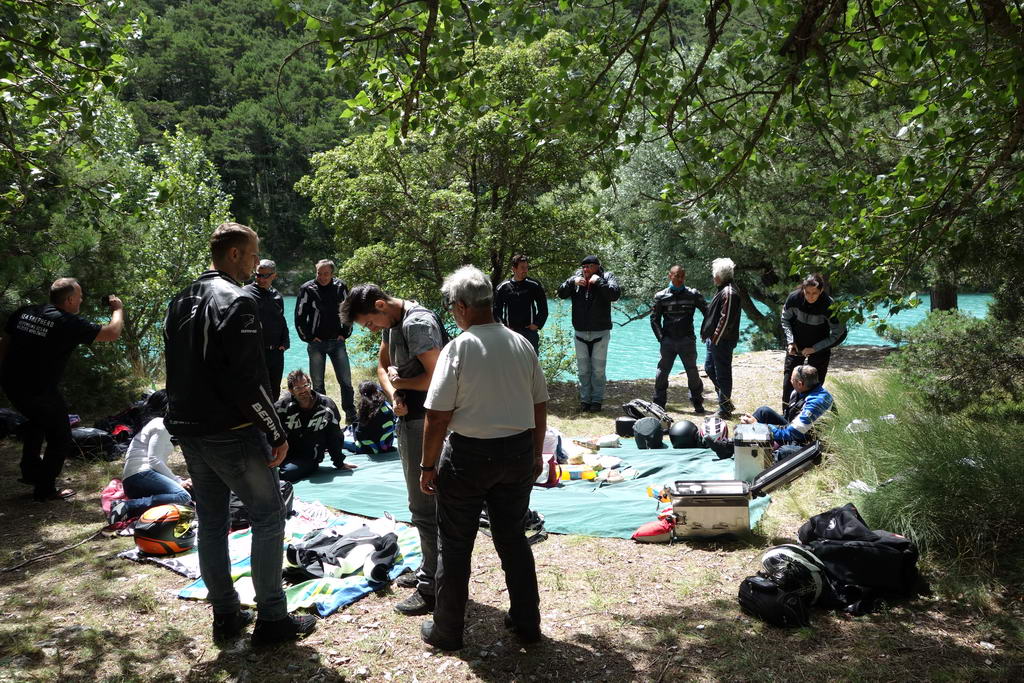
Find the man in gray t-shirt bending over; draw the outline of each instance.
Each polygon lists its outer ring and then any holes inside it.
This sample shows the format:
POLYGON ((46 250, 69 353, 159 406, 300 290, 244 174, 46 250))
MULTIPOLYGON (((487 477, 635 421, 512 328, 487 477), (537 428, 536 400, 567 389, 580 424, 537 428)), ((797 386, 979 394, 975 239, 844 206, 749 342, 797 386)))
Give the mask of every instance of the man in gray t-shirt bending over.
POLYGON ((434 577, 437 565, 438 539, 435 498, 422 492, 419 483, 425 409, 424 402, 438 356, 447 339, 439 320, 433 312, 415 302, 391 297, 375 284, 363 284, 353 288, 341 306, 341 315, 344 324, 358 323, 371 331, 382 333, 377 372, 382 388, 393 404, 399 420, 397 430, 399 451, 403 466, 412 521, 419 531, 423 561, 416 574, 398 579, 398 586, 416 587, 416 592, 395 607, 399 613, 412 616, 425 614, 433 610, 435 599, 434 577))

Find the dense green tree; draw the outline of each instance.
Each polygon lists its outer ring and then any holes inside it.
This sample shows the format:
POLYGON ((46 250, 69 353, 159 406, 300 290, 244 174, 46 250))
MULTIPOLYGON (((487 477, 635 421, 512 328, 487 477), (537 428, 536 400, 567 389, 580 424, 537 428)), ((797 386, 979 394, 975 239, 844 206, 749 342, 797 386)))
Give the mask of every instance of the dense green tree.
POLYGON ((0 246, 0 308, 8 308, 21 300, 27 291, 44 291, 49 275, 60 269, 68 253, 92 237, 78 230, 83 226, 54 215, 51 207, 71 196, 78 202, 93 205, 105 203, 111 189, 100 179, 83 186, 76 181, 91 161, 89 148, 104 90, 115 85, 123 73, 122 44, 131 28, 110 22, 108 10, 114 3, 77 0, 3 0, 0 4, 0 246))
POLYGON ((580 255, 612 240, 614 235, 585 200, 588 190, 584 183, 586 175, 602 163, 591 136, 582 131, 557 131, 535 111, 537 92, 555 96, 567 85, 562 72, 549 56, 573 41, 568 34, 553 32, 528 47, 513 44, 500 48, 478 48, 482 79, 475 85, 484 104, 470 112, 452 108, 464 125, 458 130, 413 133, 400 145, 390 145, 388 130, 354 138, 351 143, 313 158, 315 172, 297 186, 312 199, 316 217, 337 230, 339 251, 354 254, 345 272, 354 280, 382 280, 396 290, 435 303, 438 286, 445 275, 460 264, 473 263, 488 270, 495 285, 506 276, 513 253, 528 252, 539 276, 547 275, 551 286, 578 262, 580 255))
POLYGON ((121 93, 135 117, 144 143, 160 142, 164 133, 180 129, 201 139, 232 200, 231 211, 237 220, 257 228, 264 240, 264 251, 285 266, 332 253, 332 237, 323 225, 309 218, 310 203, 293 190, 294 183, 309 171, 310 156, 338 145, 349 130, 340 117, 345 90, 338 90, 322 56, 303 46, 312 36, 301 27, 287 29, 277 20, 272 5, 239 0, 212 2, 195 0, 137 1, 136 5, 150 17, 130 57, 136 71, 121 93))
POLYGON ((580 0, 480 2, 384 0, 347 6, 360 20, 336 21, 292 0, 275 0, 284 20, 313 22, 333 66, 346 71, 361 93, 348 104, 355 117, 387 118, 395 140, 415 129, 460 128, 458 113, 483 104, 479 92, 459 85, 482 77, 475 47, 511 39, 538 40, 554 27, 568 28, 579 44, 598 48, 604 65, 594 72, 580 69, 575 47, 552 56, 567 75, 579 76, 572 88, 537 105, 556 130, 589 129, 611 149, 615 143, 659 139, 679 155, 678 171, 663 193, 681 213, 693 208, 710 216, 728 216, 736 199, 722 193, 751 173, 809 155, 795 133, 809 128, 840 162, 825 179, 830 202, 812 234, 793 251, 793 271, 827 262, 837 281, 870 278, 872 287, 859 298, 870 305, 905 295, 922 271, 944 272, 950 250, 985 239, 1010 263, 1017 261, 1012 230, 1019 221, 1004 219, 1022 204, 1021 145, 1024 138, 1024 45, 1020 5, 1006 0, 805 0, 799 3, 711 0, 703 7, 703 36, 679 34, 682 14, 668 0, 609 3, 580 0))

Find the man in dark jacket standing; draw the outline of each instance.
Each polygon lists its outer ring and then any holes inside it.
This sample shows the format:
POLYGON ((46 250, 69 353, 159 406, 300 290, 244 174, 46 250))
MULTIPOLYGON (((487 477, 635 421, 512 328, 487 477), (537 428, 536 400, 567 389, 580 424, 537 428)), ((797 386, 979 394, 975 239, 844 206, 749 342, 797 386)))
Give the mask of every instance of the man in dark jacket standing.
POLYGON ((621 289, 613 274, 603 269, 597 256, 589 255, 582 259, 580 268, 557 289, 558 298, 572 300, 572 321, 575 332, 575 347, 580 388, 581 411, 600 412, 604 394, 606 378, 605 370, 611 331, 611 303, 621 298, 621 289))
POLYGON ((493 308, 493 318, 529 340, 535 351, 539 354, 539 331, 545 324, 548 314, 546 293, 541 283, 527 276, 529 268, 528 258, 521 254, 513 257, 511 264, 514 276, 502 282, 495 290, 493 308))
POLYGON ((310 375, 314 391, 326 395, 324 380, 326 357, 330 359, 341 388, 341 402, 348 424, 356 422, 356 414, 350 368, 345 341, 352 334, 352 326, 342 322, 340 315, 340 306, 348 294, 348 288, 343 281, 334 277, 335 265, 333 261, 324 259, 316 263, 316 278, 305 283, 300 287, 295 310, 295 328, 300 338, 307 343, 310 375))
POLYGON ((655 294, 651 316, 652 329, 660 344, 660 359, 656 375, 653 402, 666 408, 669 376, 676 357, 680 357, 687 375, 689 397, 697 414, 704 413, 703 398, 703 386, 697 367, 696 341, 693 328, 694 311, 699 309, 705 318, 708 313, 708 306, 702 294, 697 290, 685 286, 685 269, 680 265, 672 265, 668 272, 669 286, 655 294))
POLYGON ((211 236, 212 268, 172 299, 164 327, 168 406, 165 426, 179 439, 191 478, 199 525, 198 537, 200 569, 214 614, 213 637, 218 641, 238 636, 254 617, 250 611, 242 609, 232 580, 228 544, 230 495, 232 490, 249 510, 252 527, 252 579, 259 616, 252 637, 253 645, 267 645, 295 638, 315 630, 315 617, 290 617, 282 585, 282 552, 285 514, 276 468, 288 454, 286 434, 271 401, 257 303, 239 284, 250 277, 257 264, 259 240, 252 228, 235 223, 223 223, 211 236))
POLYGON ((735 263, 726 257, 713 260, 712 267, 714 283, 718 289, 704 318, 701 330, 701 338, 707 345, 705 368, 707 374, 716 387, 719 404, 717 415, 724 418, 730 416, 735 408, 731 399, 732 389, 732 371, 731 364, 733 352, 738 341, 741 310, 739 292, 733 284, 735 263))
POLYGON ((258 313, 265 345, 265 353, 270 385, 270 397, 276 402, 279 397, 284 364, 284 353, 290 346, 288 327, 284 315, 284 301, 280 293, 272 287, 273 281, 277 279, 276 262, 265 259, 259 262, 254 282, 245 287, 246 292, 253 296, 257 303, 258 313))
POLYGON ((110 323, 102 326, 88 321, 78 315, 83 298, 82 289, 75 278, 60 278, 51 284, 48 304, 24 306, 15 311, 7 321, 0 343, 0 383, 13 406, 28 419, 21 429, 23 448, 21 466, 21 482, 34 487, 34 500, 43 501, 67 499, 75 495, 74 489, 57 487, 56 481, 73 446, 67 407, 59 386, 68 359, 79 344, 117 341, 123 328, 123 307, 116 295, 108 298, 111 315, 110 323), (45 454, 41 457, 44 440, 46 444, 45 454))

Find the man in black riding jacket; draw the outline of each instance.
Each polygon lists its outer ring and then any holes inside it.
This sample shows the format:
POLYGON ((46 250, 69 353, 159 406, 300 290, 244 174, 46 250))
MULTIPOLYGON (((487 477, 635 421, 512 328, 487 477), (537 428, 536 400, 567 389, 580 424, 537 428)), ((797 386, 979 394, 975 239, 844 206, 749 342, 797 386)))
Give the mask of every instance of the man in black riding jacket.
POLYGON ((665 409, 669 376, 677 355, 681 358, 686 373, 690 400, 697 414, 704 413, 703 398, 703 384, 698 373, 696 342, 693 326, 694 310, 700 310, 703 316, 707 315, 708 307, 703 295, 697 290, 685 286, 685 269, 679 264, 671 266, 668 274, 669 286, 655 294, 651 315, 651 327, 660 344, 660 356, 655 382, 653 402, 665 409))
POLYGON ((284 365, 284 353, 290 346, 288 326, 284 316, 284 301, 280 293, 272 286, 277 277, 275 261, 264 259, 258 265, 255 281, 244 288, 257 302, 264 341, 266 345, 264 350, 269 377, 271 398, 275 401, 279 398, 284 365))
POLYGON ((525 255, 520 254, 513 257, 511 264, 513 276, 503 282, 495 289, 493 305, 493 315, 496 320, 529 340, 535 351, 539 354, 539 329, 543 328, 548 316, 547 299, 545 291, 540 282, 527 276, 529 268, 529 261, 525 255))
POLYGON ((315 630, 316 619, 310 616, 290 617, 282 585, 282 551, 285 513, 276 469, 288 452, 286 434, 272 403, 256 300, 242 289, 241 282, 249 279, 258 262, 259 238, 251 228, 235 223, 223 223, 210 238, 212 267, 172 299, 164 326, 168 408, 165 425, 179 440, 191 478, 199 525, 198 537, 200 569, 214 614, 213 637, 218 641, 238 636, 253 619, 253 613, 242 609, 232 580, 228 548, 229 500, 232 490, 247 507, 252 523, 252 577, 258 614, 252 638, 253 645, 267 645, 295 638, 315 630))
POLYGON ((335 277, 335 265, 333 261, 325 259, 316 263, 316 277, 301 285, 296 303, 294 318, 296 333, 306 343, 309 362, 309 372, 315 392, 326 394, 324 378, 326 359, 330 359, 340 386, 341 402, 347 423, 356 422, 356 413, 346 341, 352 334, 352 325, 341 322, 340 307, 348 295, 348 289, 344 281, 335 277))
POLYGON ((605 390, 607 353, 611 334, 611 303, 621 298, 621 289, 613 274, 603 269, 597 256, 589 255, 582 259, 580 268, 559 287, 557 291, 559 299, 572 299, 572 321, 575 334, 575 347, 580 388, 580 409, 584 412, 600 412, 605 390))
POLYGON ((280 469, 280 478, 293 483, 306 478, 316 472, 325 452, 329 453, 334 467, 340 470, 356 469, 356 465, 345 463, 344 438, 340 424, 341 414, 335 402, 325 395, 313 391, 310 378, 302 369, 290 371, 287 379, 288 391, 275 406, 286 431, 289 445, 288 454, 280 469))

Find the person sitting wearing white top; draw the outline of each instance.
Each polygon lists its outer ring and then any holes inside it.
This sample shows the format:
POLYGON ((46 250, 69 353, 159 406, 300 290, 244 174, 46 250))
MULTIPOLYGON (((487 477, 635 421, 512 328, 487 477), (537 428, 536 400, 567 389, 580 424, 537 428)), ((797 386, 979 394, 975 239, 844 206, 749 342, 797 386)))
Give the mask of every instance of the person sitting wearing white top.
POLYGON ((190 481, 181 479, 174 474, 166 463, 174 449, 170 434, 164 425, 167 403, 166 390, 159 390, 150 396, 143 409, 144 427, 132 440, 127 451, 122 478, 122 485, 128 500, 118 501, 111 509, 108 520, 111 525, 124 520, 138 517, 150 507, 167 504, 192 505, 192 498, 186 488, 190 486, 190 481))

